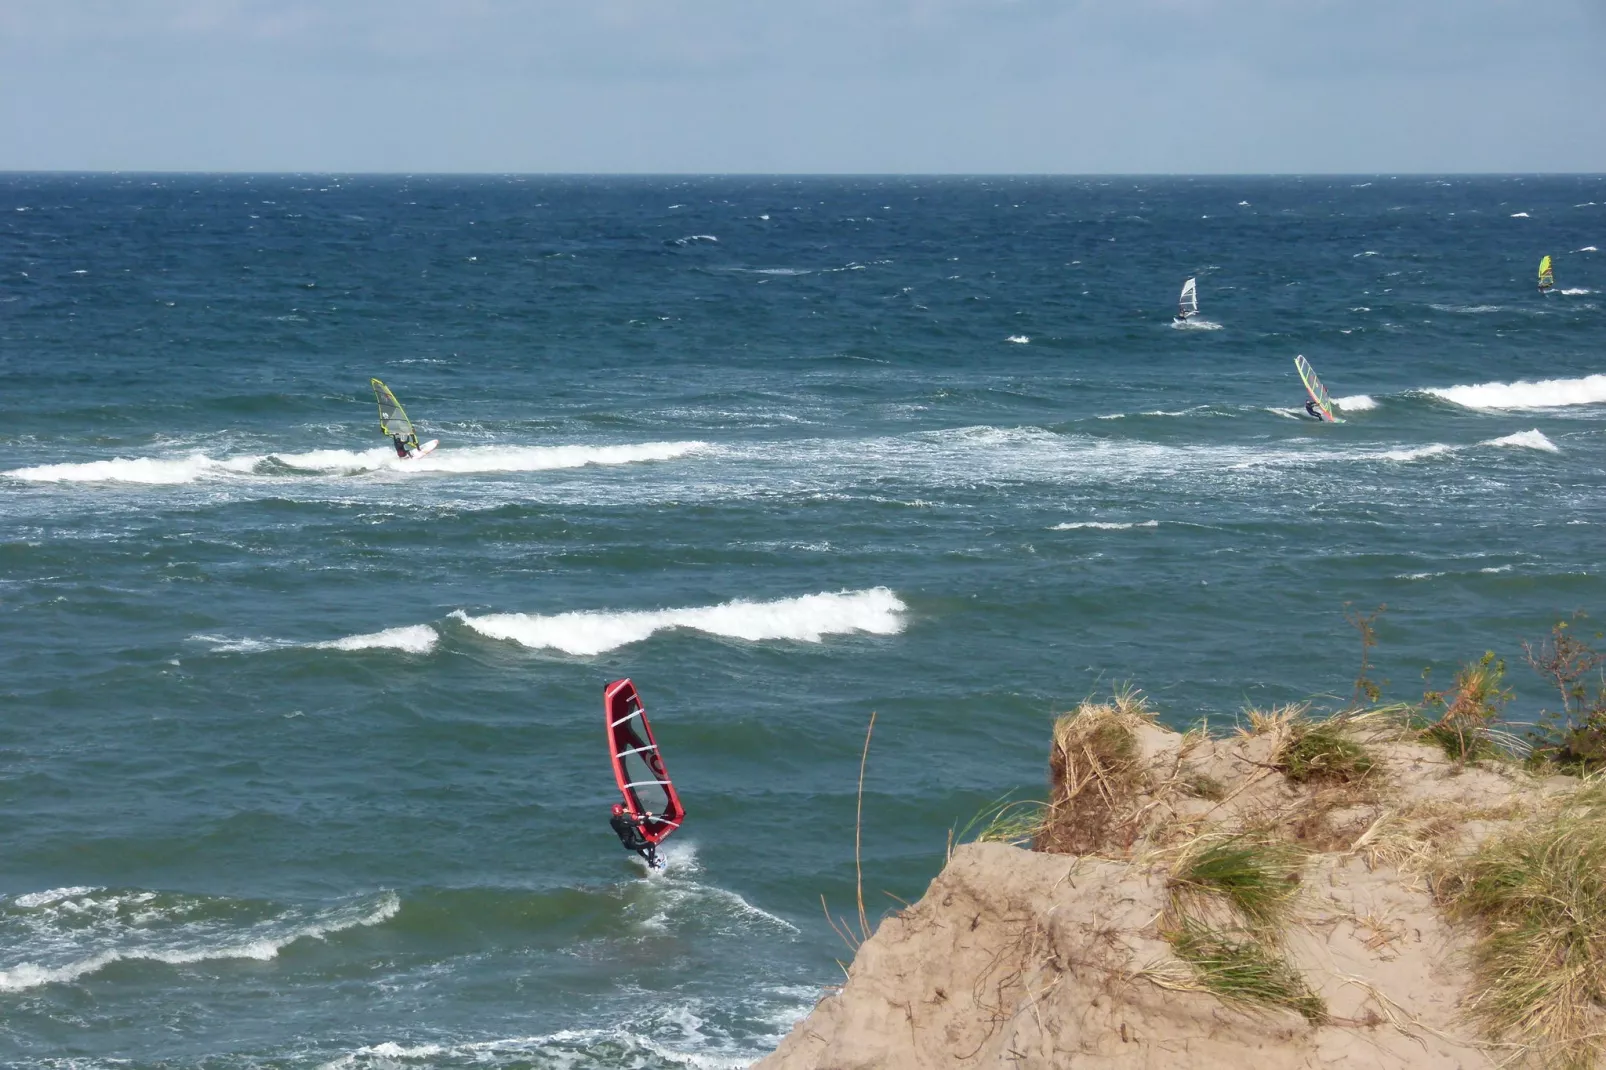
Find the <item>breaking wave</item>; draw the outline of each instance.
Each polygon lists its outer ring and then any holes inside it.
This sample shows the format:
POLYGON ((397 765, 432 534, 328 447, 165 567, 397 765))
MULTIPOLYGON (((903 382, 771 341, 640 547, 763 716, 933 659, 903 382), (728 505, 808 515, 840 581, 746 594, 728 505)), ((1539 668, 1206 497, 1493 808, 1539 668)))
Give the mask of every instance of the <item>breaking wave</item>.
POLYGON ((4 474, 14 478, 38 482, 96 482, 165 485, 190 483, 203 479, 250 473, 262 458, 248 457, 215 460, 203 454, 197 453, 183 458, 116 458, 92 462, 45 465, 10 470, 4 474))
POLYGON ((429 625, 396 626, 379 632, 354 635, 334 640, 309 642, 273 639, 233 638, 218 635, 198 634, 190 637, 191 641, 208 643, 213 653, 255 653, 293 648, 350 651, 381 649, 392 649, 414 654, 427 654, 433 651, 439 639, 438 633, 429 625))
POLYGON ((1066 522, 1054 525, 1050 530, 1061 531, 1090 529, 1099 530, 1128 530, 1136 528, 1154 528, 1159 526, 1159 521, 1153 519, 1141 522, 1112 522, 1090 521, 1066 522))
POLYGON ((1563 295, 1587 295, 1593 292, 1590 289, 1577 287, 1562 288, 1558 292, 1563 295))
POLYGON ((1223 324, 1194 317, 1186 320, 1179 320, 1173 319, 1171 323, 1172 328, 1182 330, 1223 330, 1223 324))
POLYGON ((1483 445, 1534 449, 1558 454, 1560 449, 1537 428, 1485 441, 1483 445))
POLYGON ((496 446, 438 449, 419 459, 401 460, 388 447, 360 451, 336 450, 248 455, 217 459, 199 453, 181 458, 119 458, 85 463, 48 465, 9 470, 6 476, 36 482, 175 484, 249 476, 264 478, 312 472, 322 475, 354 475, 377 471, 453 473, 458 474, 541 471, 671 460, 709 450, 709 445, 699 441, 667 441, 618 445, 496 446))
POLYGON ((1339 409, 1352 412, 1366 411, 1376 408, 1378 403, 1369 395, 1361 394, 1331 399, 1334 405, 1339 409))
POLYGON ((1606 374, 1596 374, 1581 378, 1533 381, 1499 382, 1426 389, 1426 393, 1458 405, 1478 410, 1548 408, 1602 403, 1606 401, 1606 374))
POLYGON ((71 982, 120 961, 142 960, 176 965, 223 959, 271 960, 296 940, 321 938, 347 929, 382 924, 400 911, 400 898, 392 891, 322 908, 283 907, 261 902, 160 892, 71 887, 0 900, 0 943, 6 963, 0 965, 0 991, 18 991, 55 983, 71 982))
POLYGON ((1454 452, 1457 447, 1441 443, 1434 443, 1427 446, 1384 451, 1381 455, 1384 459, 1396 461, 1413 461, 1454 452))
POLYGON ((309 648, 348 651, 375 649, 394 649, 415 654, 428 654, 433 650, 439 639, 438 633, 428 625, 399 626, 378 632, 350 636, 335 640, 306 644, 309 648))
POLYGON ((1012 335, 1006 338, 1006 342, 1017 344, 1029 344, 1030 338, 1024 335, 1012 335))
POLYGON ((903 631, 906 606, 889 588, 879 587, 866 590, 814 594, 765 602, 737 600, 714 606, 642 611, 582 611, 548 615, 506 613, 471 616, 460 610, 451 615, 487 638, 509 640, 532 649, 550 649, 577 656, 591 656, 644 640, 660 631, 679 627, 747 641, 780 640, 818 642, 827 635, 861 632, 890 636, 903 631))

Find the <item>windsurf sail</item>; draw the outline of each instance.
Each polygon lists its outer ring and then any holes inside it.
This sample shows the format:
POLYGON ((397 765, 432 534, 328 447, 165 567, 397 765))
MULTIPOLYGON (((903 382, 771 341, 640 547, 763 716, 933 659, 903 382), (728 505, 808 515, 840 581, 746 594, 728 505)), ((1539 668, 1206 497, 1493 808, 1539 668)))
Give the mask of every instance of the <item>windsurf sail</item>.
POLYGON ((1295 357, 1296 368, 1310 396, 1323 415, 1324 420, 1328 422, 1343 422, 1335 415, 1332 401, 1326 389, 1317 377, 1311 365, 1301 354, 1295 357))
POLYGON ((1546 255, 1541 258, 1538 270, 1538 287, 1541 292, 1548 290, 1554 286, 1554 279, 1551 256, 1546 255))
POLYGON ((629 678, 614 681, 604 688, 604 702, 610 754, 617 784, 632 817, 638 821, 643 835, 650 843, 658 844, 682 824, 684 813, 677 792, 666 771, 640 698, 629 678))
POLYGON ((414 427, 401 405, 390 388, 377 378, 372 378, 370 382, 378 404, 381 430, 386 436, 394 438, 399 436, 410 450, 418 450, 419 442, 414 427))
POLYGON ((1195 278, 1191 277, 1183 284, 1180 296, 1178 318, 1185 319, 1198 313, 1198 304, 1195 278))

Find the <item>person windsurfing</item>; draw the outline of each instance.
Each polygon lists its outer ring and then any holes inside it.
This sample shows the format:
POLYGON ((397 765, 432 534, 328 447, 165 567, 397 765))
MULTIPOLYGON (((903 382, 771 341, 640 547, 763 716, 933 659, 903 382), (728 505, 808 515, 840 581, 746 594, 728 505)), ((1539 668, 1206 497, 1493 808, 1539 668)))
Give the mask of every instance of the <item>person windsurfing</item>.
POLYGON ((1307 400, 1304 407, 1307 413, 1313 418, 1319 422, 1325 422, 1325 417, 1314 399, 1307 400))
POLYGON ((661 865, 657 857, 656 845, 646 838, 642 831, 641 820, 630 814, 622 804, 614 803, 610 824, 624 848, 640 855, 651 869, 658 869, 661 865))
POLYGON ((411 456, 411 452, 406 441, 400 434, 392 436, 394 445, 399 459, 409 459, 411 456))

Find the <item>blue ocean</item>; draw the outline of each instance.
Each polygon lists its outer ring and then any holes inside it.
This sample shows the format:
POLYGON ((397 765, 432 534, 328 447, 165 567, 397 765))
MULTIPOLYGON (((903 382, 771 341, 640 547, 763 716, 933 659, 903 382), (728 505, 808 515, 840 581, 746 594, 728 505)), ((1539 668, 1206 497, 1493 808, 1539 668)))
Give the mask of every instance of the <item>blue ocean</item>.
POLYGON ((1521 644, 1576 610, 1601 610, 1606 488, 1606 178, 574 178, 8 174, 0 185, 0 1064, 70 1068, 740 1068, 772 1049, 852 955, 822 911, 855 918, 855 811, 861 749, 875 712, 863 793, 862 880, 870 919, 919 896, 968 820, 997 798, 1042 796, 1051 719, 1084 697, 1136 685, 1169 723, 1230 727, 1245 706, 1349 698, 1362 648, 1345 615, 1381 607, 1372 672, 1391 699, 1412 699, 1488 649, 1509 660, 1515 716, 1536 714, 1550 694, 1521 664, 1521 644), (688 815, 651 875, 614 839, 602 689, 623 676, 638 686, 688 815), (436 452, 402 461, 380 433, 370 376, 390 384, 436 452), (1325 380, 1344 423, 1307 419, 1297 353, 1325 380), (1201 314, 1175 324, 1178 292, 1196 277, 1201 314), (1540 294, 1535 270, 1548 253, 1557 286, 1540 294))

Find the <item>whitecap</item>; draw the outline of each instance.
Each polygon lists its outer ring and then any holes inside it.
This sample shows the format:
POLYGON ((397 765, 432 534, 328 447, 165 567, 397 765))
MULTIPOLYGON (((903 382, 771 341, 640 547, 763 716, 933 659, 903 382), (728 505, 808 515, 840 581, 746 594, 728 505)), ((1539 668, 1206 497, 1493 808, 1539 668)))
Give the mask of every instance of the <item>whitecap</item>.
POLYGON ((686 628, 708 634, 751 641, 782 640, 819 643, 825 636, 858 632, 892 636, 904 630, 906 605, 888 588, 878 587, 866 590, 830 592, 764 602, 739 599, 713 606, 656 610, 578 611, 549 615, 506 613, 471 616, 459 609, 451 615, 475 631, 490 638, 511 641, 532 649, 550 649, 577 656, 591 656, 644 640, 665 629, 686 628))
POLYGON ((376 649, 393 649, 420 655, 430 653, 436 645, 439 637, 435 629, 427 625, 413 625, 390 628, 379 632, 354 635, 335 640, 306 644, 309 648, 348 651, 376 649))
POLYGON ((1587 295, 1594 292, 1586 288, 1571 287, 1562 289, 1557 292, 1563 295, 1587 295))
POLYGON ((1559 448, 1538 429, 1528 430, 1485 441, 1484 445, 1533 449, 1553 453, 1560 453, 1559 448))
POLYGON ((1054 525, 1050 530, 1061 531, 1090 529, 1099 530, 1128 530, 1136 528, 1158 528, 1159 522, 1153 519, 1140 522, 1112 522, 1090 521, 1066 522, 1054 525))
POLYGON ((1606 403, 1606 374, 1595 374, 1580 378, 1533 381, 1499 382, 1426 389, 1426 393, 1458 405, 1475 409, 1530 409, 1606 403))
POLYGON ((1030 341, 1030 337, 1023 335, 1013 335, 1006 338, 1006 341, 1010 343, 1021 344, 1028 344, 1030 341))
POLYGON ((1376 408, 1378 403, 1369 395, 1359 394, 1332 399, 1334 406, 1339 409, 1352 412, 1366 411, 1376 408))
POLYGON ((1195 316, 1185 320, 1179 320, 1174 318, 1171 322, 1171 327, 1175 329, 1210 331, 1224 329, 1221 324, 1195 316))
POLYGON ((1530 218, 1529 213, 1524 212, 1511 213, 1511 218, 1530 218))
POLYGON ((1456 447, 1440 443, 1436 443, 1422 447, 1399 449, 1385 451, 1381 455, 1384 459, 1404 462, 1413 461, 1454 452, 1456 447))

